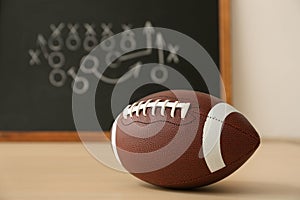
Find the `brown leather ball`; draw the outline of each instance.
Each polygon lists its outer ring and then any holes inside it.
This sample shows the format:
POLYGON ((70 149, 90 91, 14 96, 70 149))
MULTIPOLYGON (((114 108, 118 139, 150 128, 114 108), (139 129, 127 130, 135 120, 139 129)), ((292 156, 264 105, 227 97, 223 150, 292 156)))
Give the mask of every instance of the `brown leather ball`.
POLYGON ((260 142, 259 136, 254 128, 242 114, 234 108, 220 99, 204 93, 184 90, 170 90, 149 95, 135 103, 126 107, 113 124, 111 140, 113 149, 116 157, 124 168, 134 176, 149 183, 159 186, 173 188, 187 188, 203 186, 216 182, 226 177, 243 165, 259 146, 260 142))

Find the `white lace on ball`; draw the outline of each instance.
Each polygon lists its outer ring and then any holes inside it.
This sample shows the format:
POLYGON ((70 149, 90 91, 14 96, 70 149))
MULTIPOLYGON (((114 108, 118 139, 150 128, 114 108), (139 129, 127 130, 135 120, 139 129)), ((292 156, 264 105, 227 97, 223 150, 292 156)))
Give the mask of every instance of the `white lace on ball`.
POLYGON ((146 116, 146 112, 147 108, 152 108, 151 113, 154 117, 155 116, 155 112, 158 107, 162 110, 161 111, 160 113, 163 117, 165 114, 165 109, 167 108, 171 108, 171 112, 170 116, 174 119, 176 109, 181 109, 181 119, 185 118, 186 115, 190 105, 190 103, 181 103, 178 101, 172 102, 169 100, 161 101, 163 100, 159 99, 152 101, 152 99, 148 99, 145 103, 145 101, 136 102, 131 105, 128 105, 123 111, 123 116, 126 120, 128 116, 133 117, 133 114, 136 113, 136 116, 139 116, 141 109, 143 115, 146 116))

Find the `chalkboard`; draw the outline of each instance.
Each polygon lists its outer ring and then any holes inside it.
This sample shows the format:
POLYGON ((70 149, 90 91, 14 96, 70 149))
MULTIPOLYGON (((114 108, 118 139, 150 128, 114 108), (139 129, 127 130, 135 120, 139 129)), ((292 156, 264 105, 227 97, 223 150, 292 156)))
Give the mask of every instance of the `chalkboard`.
MULTIPOLYGON (((183 33, 191 37, 204 47, 224 75, 223 79, 228 93, 226 98, 230 98, 229 22, 229 0, 209 0, 205 1, 193 0, 189 1, 159 0, 144 1, 136 0, 121 1, 115 0, 0 0, 0 90, 2 94, 0 100, 0 136, 6 140, 36 140, 74 140, 75 128, 72 113, 72 91, 79 95, 89 90, 84 85, 78 88, 74 87, 74 79, 83 58, 97 45, 103 40, 111 35, 135 28, 149 26, 169 28, 183 33)), ((111 73, 107 71, 107 79, 100 80, 99 84, 105 89, 96 94, 96 111, 107 113, 107 117, 99 119, 105 130, 109 130, 113 119, 109 104, 109 98, 114 85, 112 80, 119 77, 110 77, 111 73)), ((123 62, 121 66, 130 66, 140 62, 157 62, 157 50, 154 49, 151 54, 134 58, 123 62)), ((132 97, 132 101, 153 92, 163 90, 158 81, 157 85, 148 85, 139 89, 132 97)), ((166 52, 164 59, 169 59, 168 65, 175 68, 190 65, 183 58, 166 52)), ((207 88, 200 75, 199 76, 190 80, 195 90, 207 92, 207 88)), ((177 44, 165 44, 176 53, 177 44)), ((191 70, 185 70, 186 76, 195 73, 191 70)), ((220 92, 214 95, 221 96, 220 92)), ((124 72, 120 70, 119 75, 124 72)), ((119 43, 113 45, 123 45, 119 43)))

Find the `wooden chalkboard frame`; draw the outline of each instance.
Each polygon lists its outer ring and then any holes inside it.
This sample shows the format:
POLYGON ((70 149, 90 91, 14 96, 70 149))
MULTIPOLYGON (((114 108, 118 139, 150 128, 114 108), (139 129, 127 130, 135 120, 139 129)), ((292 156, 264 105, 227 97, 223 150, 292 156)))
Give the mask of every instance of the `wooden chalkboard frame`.
MULTIPOLYGON (((223 81, 225 86, 226 94, 221 94, 222 98, 231 104, 232 99, 231 70, 231 51, 230 14, 230 0, 219 0, 219 25, 220 53, 220 68, 223 81)), ((38 142, 61 141, 67 142, 81 141, 76 131, 26 131, 22 132, 18 131, 0 131, 0 142, 5 141, 25 141, 30 142, 34 141, 38 142)), ((95 132, 86 133, 91 140, 104 140, 104 138, 97 136, 95 136, 95 132)), ((109 137, 109 132, 104 133, 109 137)))

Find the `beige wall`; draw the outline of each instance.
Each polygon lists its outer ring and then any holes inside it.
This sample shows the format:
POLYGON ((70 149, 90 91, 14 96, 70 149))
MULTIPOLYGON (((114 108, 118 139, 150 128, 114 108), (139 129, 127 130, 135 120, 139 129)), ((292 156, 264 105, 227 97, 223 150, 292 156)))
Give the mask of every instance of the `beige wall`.
POLYGON ((233 104, 249 118, 263 137, 295 137, 300 138, 300 0, 232 0, 232 34, 233 78, 233 104))

